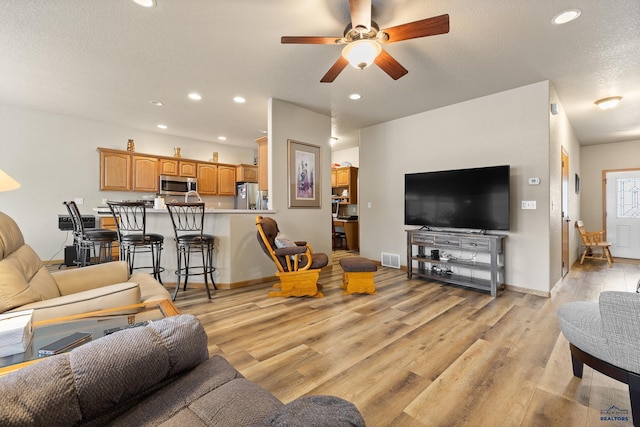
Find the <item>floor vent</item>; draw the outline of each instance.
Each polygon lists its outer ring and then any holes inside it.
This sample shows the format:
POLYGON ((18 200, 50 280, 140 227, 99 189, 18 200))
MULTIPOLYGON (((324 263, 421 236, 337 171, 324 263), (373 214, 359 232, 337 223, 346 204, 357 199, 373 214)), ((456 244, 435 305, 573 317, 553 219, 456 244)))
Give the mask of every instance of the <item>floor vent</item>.
POLYGON ((381 265, 387 267, 395 268, 399 269, 400 267, 400 257, 398 254, 394 254, 386 253, 382 252, 384 253, 381 253, 381 265))

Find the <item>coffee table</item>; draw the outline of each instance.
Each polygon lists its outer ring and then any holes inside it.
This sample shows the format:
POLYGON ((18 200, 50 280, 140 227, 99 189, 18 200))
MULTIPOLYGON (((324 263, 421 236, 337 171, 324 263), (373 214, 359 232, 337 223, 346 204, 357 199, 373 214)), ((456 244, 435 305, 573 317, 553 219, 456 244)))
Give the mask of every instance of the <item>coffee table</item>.
POLYGON ((37 322, 33 323, 33 335, 25 352, 0 358, 0 376, 4 375, 46 358, 38 354, 39 349, 59 339, 70 335, 76 332, 88 332, 92 334, 92 340, 98 339, 115 330, 131 327, 142 322, 152 321, 179 314, 178 310, 170 300, 161 300, 143 303, 97 311, 37 322))

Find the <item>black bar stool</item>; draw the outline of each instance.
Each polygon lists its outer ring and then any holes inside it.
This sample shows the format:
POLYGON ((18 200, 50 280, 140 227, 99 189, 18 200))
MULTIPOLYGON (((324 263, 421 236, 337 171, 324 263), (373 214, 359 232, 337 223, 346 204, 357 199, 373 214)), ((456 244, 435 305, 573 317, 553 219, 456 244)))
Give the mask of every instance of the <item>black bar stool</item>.
POLYGON ((214 289, 217 289, 213 275, 215 268, 213 264, 213 254, 215 239, 213 235, 203 233, 205 207, 205 203, 166 203, 172 222, 175 234, 177 253, 176 287, 173 296, 174 301, 180 287, 181 278, 184 277, 183 290, 187 289, 187 282, 190 275, 203 275, 208 298, 212 299, 208 283, 209 278, 214 289), (201 253, 201 265, 191 265, 191 253, 201 253))
POLYGON ((118 236, 116 231, 107 229, 85 229, 81 214, 75 201, 66 202, 62 202, 66 207, 72 222, 74 239, 74 245, 76 249, 76 259, 75 264, 82 267, 95 263, 100 263, 112 261, 112 243, 118 241, 118 236), (96 253, 96 246, 98 250, 96 253))
POLYGON ((111 211, 117 226, 118 239, 120 246, 120 259, 128 262, 130 275, 134 268, 151 268, 154 278, 162 283, 160 272, 165 271, 160 265, 164 236, 160 234, 146 232, 146 208, 144 202, 116 202, 108 201, 107 203, 111 211), (150 252, 153 266, 142 266, 134 267, 135 258, 136 252, 150 252))

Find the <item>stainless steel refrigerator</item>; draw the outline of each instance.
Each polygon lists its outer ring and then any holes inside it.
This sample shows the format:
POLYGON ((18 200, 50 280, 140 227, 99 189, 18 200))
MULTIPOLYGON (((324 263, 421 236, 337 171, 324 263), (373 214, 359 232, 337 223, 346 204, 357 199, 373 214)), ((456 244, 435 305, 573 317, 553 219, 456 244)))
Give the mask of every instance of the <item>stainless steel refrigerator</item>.
POLYGON ((257 183, 238 183, 237 188, 235 202, 235 209, 257 209, 262 208, 262 203, 257 183))

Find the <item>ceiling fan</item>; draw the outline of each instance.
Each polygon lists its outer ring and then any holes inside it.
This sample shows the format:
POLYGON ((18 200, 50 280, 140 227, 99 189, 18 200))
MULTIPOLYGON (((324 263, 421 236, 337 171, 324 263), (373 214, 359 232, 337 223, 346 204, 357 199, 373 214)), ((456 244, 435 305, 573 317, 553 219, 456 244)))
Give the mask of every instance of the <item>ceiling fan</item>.
POLYGON ((284 36, 280 39, 282 44, 335 44, 344 45, 342 54, 320 81, 324 83, 333 82, 344 68, 350 63, 357 68, 363 69, 374 63, 384 71, 395 81, 409 72, 403 66, 381 47, 385 44, 410 39, 442 34, 449 32, 449 15, 445 14, 380 30, 376 22, 371 20, 371 0, 349 0, 350 7, 351 23, 345 28, 343 37, 291 36, 284 36))

